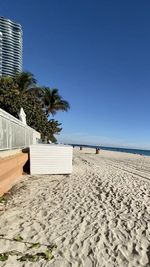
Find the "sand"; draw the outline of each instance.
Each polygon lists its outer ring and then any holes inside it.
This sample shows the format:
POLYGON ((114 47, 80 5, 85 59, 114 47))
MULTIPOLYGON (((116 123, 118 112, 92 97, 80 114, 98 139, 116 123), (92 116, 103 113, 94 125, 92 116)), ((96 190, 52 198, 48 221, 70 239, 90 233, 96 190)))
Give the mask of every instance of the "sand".
MULTIPOLYGON (((5 238, 11 239, 20 234, 25 241, 34 242, 39 242, 42 244, 54 244, 58 247, 53 250, 54 257, 50 262, 42 259, 35 263, 27 261, 23 262, 17 261, 17 256, 9 256, 8 260, 4 262, 0 262, 0 266, 14 267, 23 266, 28 266, 81 267, 97 267, 105 266, 109 267, 118 266, 150 266, 150 157, 117 152, 101 151, 99 155, 95 155, 95 150, 91 149, 84 149, 80 152, 78 148, 74 149, 73 168, 73 173, 69 176, 62 175, 42 176, 26 176, 24 181, 20 183, 15 187, 15 191, 8 201, 4 211, 1 205, 0 230, 0 234, 4 235, 0 241, 0 253, 12 250, 26 252, 27 246, 23 243, 6 240, 5 238)), ((44 246, 41 246, 37 251, 44 251, 44 246)), ((32 248, 31 252, 35 254, 36 248, 32 248)))

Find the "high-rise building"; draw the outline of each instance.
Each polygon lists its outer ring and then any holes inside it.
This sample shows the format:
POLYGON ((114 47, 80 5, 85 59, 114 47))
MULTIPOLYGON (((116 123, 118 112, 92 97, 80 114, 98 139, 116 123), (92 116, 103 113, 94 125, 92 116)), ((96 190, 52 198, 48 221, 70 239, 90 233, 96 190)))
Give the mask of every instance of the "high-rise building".
POLYGON ((0 17, 0 76, 12 76, 17 72, 21 72, 22 70, 22 30, 21 25, 3 17, 0 17))
POLYGON ((0 78, 2 75, 2 34, 0 31, 0 78))

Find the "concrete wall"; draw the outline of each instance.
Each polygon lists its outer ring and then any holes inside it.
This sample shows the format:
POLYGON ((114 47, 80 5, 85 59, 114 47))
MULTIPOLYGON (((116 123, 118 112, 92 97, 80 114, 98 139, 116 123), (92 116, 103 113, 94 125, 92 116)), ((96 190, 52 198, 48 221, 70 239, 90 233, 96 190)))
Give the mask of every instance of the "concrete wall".
POLYGON ((26 163, 28 160, 28 153, 19 152, 19 153, 14 154, 14 155, 3 157, 0 158, 0 196, 1 196, 9 190, 15 183, 21 179, 23 172, 23 168, 26 163))

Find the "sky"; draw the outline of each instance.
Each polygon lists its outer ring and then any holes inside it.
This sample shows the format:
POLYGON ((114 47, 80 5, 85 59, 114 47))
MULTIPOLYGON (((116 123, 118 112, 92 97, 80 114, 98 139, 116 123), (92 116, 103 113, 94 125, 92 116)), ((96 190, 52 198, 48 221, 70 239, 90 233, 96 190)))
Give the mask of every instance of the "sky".
POLYGON ((150 14, 150 0, 143 0, 74 0, 0 0, 0 15, 14 20, 22 25, 23 31, 23 65, 24 69, 32 72, 36 77, 40 85, 43 85, 58 88, 63 98, 69 101, 71 108, 67 113, 58 113, 55 118, 61 122, 63 129, 61 133, 57 138, 59 142, 110 146, 140 148, 150 149, 150 14))

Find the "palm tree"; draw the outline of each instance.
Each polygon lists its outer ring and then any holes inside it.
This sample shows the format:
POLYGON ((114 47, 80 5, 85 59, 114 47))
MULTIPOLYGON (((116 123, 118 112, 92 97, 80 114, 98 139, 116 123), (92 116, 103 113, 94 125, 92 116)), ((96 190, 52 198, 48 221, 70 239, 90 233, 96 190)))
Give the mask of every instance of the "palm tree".
POLYGON ((22 72, 20 73, 16 73, 16 74, 13 78, 13 80, 16 86, 19 90, 20 91, 25 92, 33 88, 36 88, 37 86, 37 82, 33 74, 29 72, 22 72))
MULTIPOLYGON (((0 88, 5 90, 14 89, 19 92, 17 93, 19 94, 26 94, 27 90, 28 91, 36 93, 38 92, 38 89, 37 82, 33 74, 29 72, 23 72, 19 73, 16 73, 14 77, 8 77, 10 76, 2 77, 0 79, 0 88)), ((39 89, 41 89, 40 87, 39 89)))
POLYGON ((57 111, 68 111, 68 110, 70 107, 69 103, 65 100, 63 100, 62 96, 59 95, 58 90, 59 89, 52 89, 48 87, 44 87, 42 91, 43 91, 43 98, 42 96, 43 105, 46 115, 49 116, 50 114, 55 115, 57 111))
POLYGON ((31 72, 23 72, 19 73, 16 73, 15 78, 14 76, 13 81, 16 87, 19 91, 19 93, 23 95, 30 94, 34 95, 35 99, 40 103, 38 104, 42 104, 43 91, 43 87, 41 87, 37 85, 37 81, 34 76, 31 72))
POLYGON ((57 122, 59 121, 52 119, 50 121, 49 119, 49 124, 51 129, 51 133, 54 134, 59 134, 59 132, 63 129, 61 127, 61 123, 57 122))
POLYGON ((70 108, 69 103, 62 98, 59 94, 57 89, 51 89, 47 87, 38 87, 37 82, 32 73, 28 72, 21 72, 23 73, 18 73, 13 77, 4 77, 0 78, 0 107, 14 116, 18 118, 19 111, 22 106, 27 116, 27 122, 29 126, 33 127, 37 131, 41 132, 42 140, 46 136, 50 139, 55 142, 56 140, 53 134, 58 134, 62 130, 61 125, 58 121, 53 120, 49 120, 48 116, 51 114, 54 115, 58 111, 66 111, 70 108))

